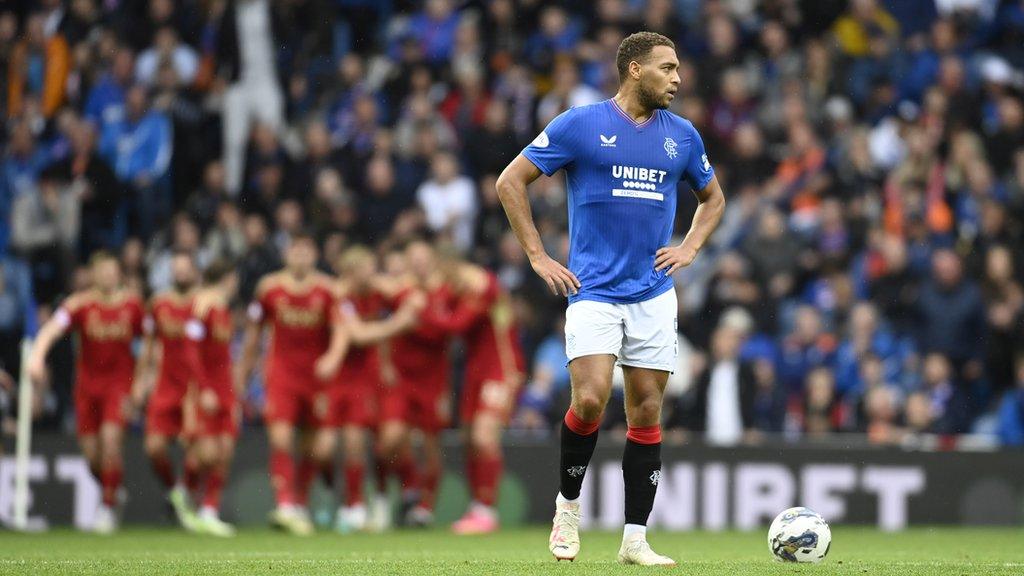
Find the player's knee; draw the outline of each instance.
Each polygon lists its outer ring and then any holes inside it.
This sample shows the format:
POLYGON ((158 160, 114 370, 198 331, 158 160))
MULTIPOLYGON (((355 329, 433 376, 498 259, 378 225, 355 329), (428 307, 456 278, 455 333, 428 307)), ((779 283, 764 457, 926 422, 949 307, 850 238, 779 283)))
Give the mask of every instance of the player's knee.
POLYGON ((578 418, 586 422, 591 422, 597 420, 601 415, 605 407, 606 399, 600 394, 592 390, 581 390, 574 395, 573 404, 573 410, 578 418))
POLYGON ((650 426, 658 424, 660 421, 662 402, 660 395, 653 395, 646 398, 629 408, 629 417, 630 425, 637 426, 650 426))
POLYGON ((165 437, 154 435, 147 435, 144 440, 144 449, 147 455, 152 458, 163 455, 167 450, 167 443, 165 437))

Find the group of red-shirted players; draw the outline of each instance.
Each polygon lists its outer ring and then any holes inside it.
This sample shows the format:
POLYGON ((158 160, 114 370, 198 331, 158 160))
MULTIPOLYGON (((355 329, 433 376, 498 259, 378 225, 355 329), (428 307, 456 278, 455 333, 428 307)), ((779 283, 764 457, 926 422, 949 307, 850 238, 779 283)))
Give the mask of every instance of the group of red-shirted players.
POLYGON ((172 261, 173 287, 144 304, 139 296, 123 288, 118 260, 100 253, 90 262, 91 287, 68 298, 39 331, 27 369, 36 382, 47 378, 46 357, 55 342, 69 331, 78 336, 75 400, 80 446, 103 493, 94 528, 106 534, 117 529, 119 505, 123 502, 121 446, 125 421, 145 404, 145 450, 179 523, 188 530, 219 536, 234 535, 234 528, 220 519, 220 503, 240 428, 238 402, 263 350, 270 477, 276 504, 269 518, 272 525, 299 536, 314 532, 307 506, 311 485, 319 477, 333 489, 338 450, 343 458, 343 489, 336 519, 337 531, 386 530, 395 518, 385 488, 393 475, 403 488, 398 522, 414 526, 430 525, 444 465, 440 433, 451 424, 451 374, 448 347, 459 336, 466 347, 459 416, 465 432, 466 474, 473 502, 451 529, 458 534, 488 533, 499 528, 495 504, 503 468, 501 434, 516 403, 525 370, 510 301, 493 274, 418 239, 388 253, 381 268, 377 254, 363 247, 350 248, 332 265, 337 277, 318 270, 318 246, 311 236, 295 234, 285 252, 285 268, 261 279, 247 313, 240 357, 233 363, 230 346, 236 329, 232 309, 239 279, 231 267, 215 262, 200 273, 189 254, 177 254, 172 261), (366 472, 371 461, 376 495, 367 499, 364 489, 366 472), (182 447, 182 472, 177 475, 171 453, 176 444, 182 447), (139 337, 143 342, 136 362, 132 344, 139 337))

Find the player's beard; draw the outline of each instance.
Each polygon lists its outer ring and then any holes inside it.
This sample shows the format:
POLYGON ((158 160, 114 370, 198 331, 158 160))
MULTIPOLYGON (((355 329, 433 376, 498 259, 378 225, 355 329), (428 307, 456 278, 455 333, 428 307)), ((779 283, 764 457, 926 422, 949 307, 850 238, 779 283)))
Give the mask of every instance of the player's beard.
POLYGON ((190 288, 190 282, 182 282, 176 281, 172 284, 174 284, 174 288, 177 293, 182 294, 186 293, 190 288))
POLYGON ((668 103, 663 94, 648 88, 643 83, 639 83, 637 87, 637 96, 638 102, 645 110, 665 109, 668 107, 668 103))

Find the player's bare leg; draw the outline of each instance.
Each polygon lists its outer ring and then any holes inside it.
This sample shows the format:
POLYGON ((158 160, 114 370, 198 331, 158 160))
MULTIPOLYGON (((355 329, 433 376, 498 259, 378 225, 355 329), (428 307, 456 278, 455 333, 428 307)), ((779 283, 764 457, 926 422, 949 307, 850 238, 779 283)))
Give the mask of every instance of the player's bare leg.
POLYGON ((270 514, 271 525, 297 535, 308 535, 312 533, 312 526, 305 517, 296 501, 295 490, 296 470, 294 454, 295 430, 290 422, 272 422, 268 428, 268 438, 271 452, 270 463, 271 483, 275 490, 276 507, 270 514))
POLYGON ((499 528, 497 512, 495 508, 503 467, 501 437, 504 424, 504 416, 490 411, 477 413, 470 424, 468 434, 467 472, 471 482, 472 500, 469 509, 463 517, 453 525, 453 530, 458 534, 478 534, 494 532, 499 528))
POLYGON ((668 372, 628 366, 624 366, 625 386, 625 409, 628 428, 626 445, 623 458, 623 475, 625 491, 625 524, 622 543, 618 555, 618 562, 625 564, 675 566, 675 561, 652 550, 646 539, 646 523, 653 505, 660 476, 661 462, 660 458, 661 438, 660 418, 664 391, 668 377, 668 372))
POLYGON ((366 446, 369 440, 369 434, 366 428, 356 425, 346 425, 339 431, 344 462, 344 480, 345 488, 336 518, 336 530, 341 533, 345 533, 365 529, 367 524, 367 509, 363 491, 367 454, 366 446))
POLYGON ((117 530, 118 524, 118 510, 122 496, 120 492, 123 474, 122 443, 123 434, 121 424, 117 422, 104 422, 101 426, 98 441, 102 498, 100 507, 97 511, 96 522, 94 528, 96 532, 103 534, 110 534, 117 530))
POLYGON ((183 528, 192 529, 194 518, 194 513, 188 496, 188 492, 183 483, 176 477, 170 453, 171 440, 165 434, 149 433, 144 437, 144 448, 156 475, 165 489, 167 502, 173 511, 178 522, 183 528))
POLYGON ((82 454, 87 463, 89 470, 97 484, 101 484, 102 480, 99 452, 99 439, 98 434, 88 434, 78 436, 79 447, 82 454))
POLYGON ((580 504, 578 500, 585 474, 596 445, 599 424, 611 393, 615 356, 606 354, 579 357, 570 362, 569 367, 571 382, 571 402, 562 425, 560 444, 560 491, 556 498, 556 509, 548 548, 557 560, 574 560, 580 549, 579 531, 580 517, 580 504))

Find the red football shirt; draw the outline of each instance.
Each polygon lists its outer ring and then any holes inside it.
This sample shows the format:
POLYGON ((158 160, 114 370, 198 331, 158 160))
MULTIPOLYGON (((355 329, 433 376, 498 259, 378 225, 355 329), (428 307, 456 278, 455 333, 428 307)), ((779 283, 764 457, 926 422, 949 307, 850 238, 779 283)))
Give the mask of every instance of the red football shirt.
POLYGON ((313 374, 314 363, 328 350, 333 325, 339 318, 336 293, 330 278, 318 273, 300 283, 284 272, 271 275, 262 281, 257 289, 256 300, 250 306, 249 315, 252 320, 261 322, 271 328, 271 338, 266 360, 266 380, 268 386, 284 385, 301 387, 320 384, 313 374))
MULTIPOLYGON (((450 367, 447 351, 451 330, 435 320, 446 318, 451 304, 451 296, 448 287, 443 285, 427 293, 427 304, 421 313, 416 328, 395 338, 391 346, 391 359, 403 385, 411 388, 438 391, 447 387, 449 381, 450 367)), ((399 294, 396 300, 396 305, 400 305, 413 291, 407 290, 399 294)))
POLYGON ((79 344, 76 367, 77 385, 95 392, 113 388, 126 391, 130 389, 135 367, 135 361, 132 351, 132 341, 142 333, 143 307, 140 298, 125 292, 118 293, 112 299, 103 299, 98 292, 90 290, 69 297, 56 312, 56 319, 65 330, 73 330, 77 335, 79 344))
MULTIPOLYGON (((338 378, 341 385, 375 386, 379 384, 381 376, 380 357, 379 351, 380 343, 368 346, 350 346, 343 362, 338 378)), ((379 293, 371 292, 363 294, 351 294, 341 303, 343 315, 354 315, 363 321, 372 322, 380 319, 387 308, 385 300, 379 293)))
POLYGON ((194 343, 198 360, 198 372, 196 380, 200 388, 214 390, 220 398, 233 397, 233 384, 231 368, 231 353, 230 349, 233 332, 233 320, 230 309, 225 303, 217 303, 203 310, 193 310, 193 316, 189 323, 189 334, 194 343))
POLYGON ((501 287, 495 274, 488 273, 488 285, 483 294, 463 296, 453 315, 458 322, 460 313, 466 313, 469 319, 463 332, 466 349, 465 380, 480 382, 490 380, 515 381, 523 376, 525 364, 512 308, 508 296, 501 287))
POLYGON ((192 301, 191 295, 183 295, 172 292, 165 292, 152 297, 150 308, 150 315, 146 320, 146 332, 154 334, 161 345, 162 355, 155 394, 182 395, 186 392, 191 375, 187 355, 188 342, 185 332, 185 326, 191 315, 192 301))

